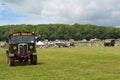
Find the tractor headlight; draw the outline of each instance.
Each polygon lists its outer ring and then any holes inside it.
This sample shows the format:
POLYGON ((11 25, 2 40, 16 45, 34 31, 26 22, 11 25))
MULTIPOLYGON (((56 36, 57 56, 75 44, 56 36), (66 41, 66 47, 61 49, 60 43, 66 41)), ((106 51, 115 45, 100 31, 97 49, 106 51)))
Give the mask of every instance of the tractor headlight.
POLYGON ((15 46, 13 46, 13 49, 16 50, 18 48, 15 46))
POLYGON ((29 48, 32 49, 33 49, 33 48, 32 44, 29 48))

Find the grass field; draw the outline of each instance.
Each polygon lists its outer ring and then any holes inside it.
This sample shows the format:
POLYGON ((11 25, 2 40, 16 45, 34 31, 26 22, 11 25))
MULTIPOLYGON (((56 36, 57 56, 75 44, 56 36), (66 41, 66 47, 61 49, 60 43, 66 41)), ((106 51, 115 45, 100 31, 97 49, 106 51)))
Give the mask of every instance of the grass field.
POLYGON ((9 67, 6 62, 6 58, 5 51, 4 49, 0 49, 0 80, 120 80, 120 47, 76 47, 74 48, 51 48, 41 49, 37 49, 38 55, 38 64, 36 65, 31 65, 28 63, 16 63, 16 66, 12 67, 9 67))

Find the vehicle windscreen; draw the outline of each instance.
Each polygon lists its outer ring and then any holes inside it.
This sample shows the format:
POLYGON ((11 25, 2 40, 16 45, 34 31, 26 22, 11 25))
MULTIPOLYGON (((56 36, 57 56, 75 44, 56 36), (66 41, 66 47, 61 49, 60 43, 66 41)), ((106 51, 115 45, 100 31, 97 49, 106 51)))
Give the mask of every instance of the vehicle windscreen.
POLYGON ((11 36, 10 44, 11 42, 12 44, 19 43, 23 43, 21 42, 26 43, 34 43, 35 39, 34 36, 11 36))

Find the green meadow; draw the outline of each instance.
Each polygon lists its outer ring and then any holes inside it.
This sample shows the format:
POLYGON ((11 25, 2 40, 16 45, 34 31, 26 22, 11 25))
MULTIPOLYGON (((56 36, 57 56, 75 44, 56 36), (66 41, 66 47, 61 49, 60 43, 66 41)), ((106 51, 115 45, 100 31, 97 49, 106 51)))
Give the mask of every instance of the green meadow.
POLYGON ((6 59, 6 53, 5 49, 0 49, 0 80, 120 80, 120 47, 91 47, 85 46, 87 47, 82 47, 64 48, 53 48, 37 49, 38 57, 38 64, 36 65, 30 65, 30 63, 22 63, 24 62, 19 63, 17 62, 15 63, 16 65, 12 67, 8 66, 6 59))

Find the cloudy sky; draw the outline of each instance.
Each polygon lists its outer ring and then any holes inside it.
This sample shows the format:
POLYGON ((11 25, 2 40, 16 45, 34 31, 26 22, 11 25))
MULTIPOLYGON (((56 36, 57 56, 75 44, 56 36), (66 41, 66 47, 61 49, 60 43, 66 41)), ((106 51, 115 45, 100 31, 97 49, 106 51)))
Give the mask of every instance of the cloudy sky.
POLYGON ((15 24, 47 24, 52 23, 57 24, 55 23, 72 24, 76 23, 85 24, 91 24, 113 26, 120 26, 120 0, 0 0, 0 25, 15 24))

